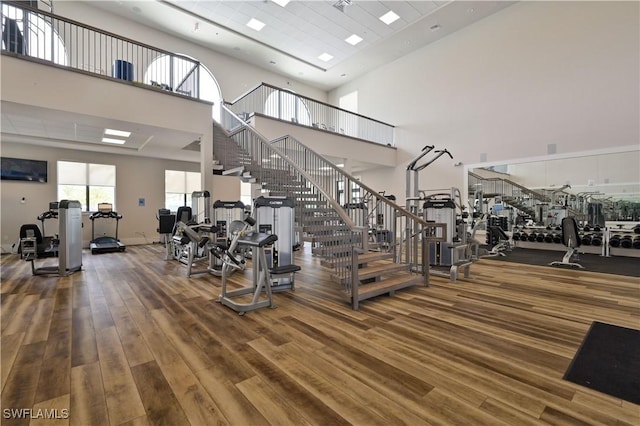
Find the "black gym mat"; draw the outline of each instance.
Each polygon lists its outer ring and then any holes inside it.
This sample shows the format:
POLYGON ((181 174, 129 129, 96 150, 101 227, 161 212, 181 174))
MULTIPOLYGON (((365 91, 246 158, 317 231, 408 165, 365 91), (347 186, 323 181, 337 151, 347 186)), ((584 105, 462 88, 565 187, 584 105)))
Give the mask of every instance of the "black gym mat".
POLYGON ((632 329, 594 321, 563 378, 563 379, 586 387, 640 405, 640 330, 632 329))
MULTIPOLYGON (((635 257, 629 257, 617 256, 605 257, 595 254, 580 254, 575 261, 583 266, 585 271, 605 273, 629 276, 640 277, 640 259, 635 257)), ((506 256, 499 256, 491 258, 495 260, 544 266, 548 266, 552 261, 561 261, 565 253, 564 251, 533 249, 516 247, 509 251, 504 252, 506 256)))

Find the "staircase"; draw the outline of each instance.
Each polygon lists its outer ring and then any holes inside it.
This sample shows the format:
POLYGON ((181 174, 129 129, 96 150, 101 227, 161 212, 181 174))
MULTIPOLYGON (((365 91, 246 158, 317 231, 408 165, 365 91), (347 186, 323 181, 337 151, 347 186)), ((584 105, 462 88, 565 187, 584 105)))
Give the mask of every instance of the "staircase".
POLYGON ((320 258, 322 267, 329 268, 335 281, 343 286, 346 301, 357 310, 361 301, 419 284, 427 285, 428 269, 424 267, 423 254, 427 253, 428 241, 446 233, 443 229, 444 225, 428 223, 407 211, 382 195, 364 185, 335 165, 289 136, 270 142, 223 105, 222 124, 214 123, 214 157, 219 165, 214 173, 237 176, 244 181, 260 185, 262 195, 287 197, 295 200, 295 228, 311 246, 313 254, 320 258), (361 195, 359 199, 340 199, 355 192, 361 195))

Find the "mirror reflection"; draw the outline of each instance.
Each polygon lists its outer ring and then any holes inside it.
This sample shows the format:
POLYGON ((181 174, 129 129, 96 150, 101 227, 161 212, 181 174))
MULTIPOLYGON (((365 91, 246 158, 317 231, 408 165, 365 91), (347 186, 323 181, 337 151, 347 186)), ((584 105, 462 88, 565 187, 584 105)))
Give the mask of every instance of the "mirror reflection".
POLYGON ((512 217, 511 224, 530 223, 542 226, 557 226, 565 215, 574 216, 583 225, 604 226, 606 221, 640 221, 640 151, 631 151, 529 162, 525 161, 474 168, 469 170, 469 196, 475 213, 493 213, 505 209, 509 210, 512 217))

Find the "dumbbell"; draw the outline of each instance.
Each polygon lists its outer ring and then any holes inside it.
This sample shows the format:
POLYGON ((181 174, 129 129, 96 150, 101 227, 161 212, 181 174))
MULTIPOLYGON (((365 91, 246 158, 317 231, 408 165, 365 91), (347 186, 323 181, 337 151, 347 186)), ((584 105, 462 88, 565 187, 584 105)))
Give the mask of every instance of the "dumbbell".
POLYGON ((588 232, 592 230, 591 229, 590 225, 586 224, 588 225, 584 225, 583 230, 584 232, 588 232))
POLYGON ((595 233, 592 237, 591 241, 591 245, 594 246, 601 246, 602 244, 602 237, 599 235, 595 235, 595 233))
POLYGON ((554 234, 553 237, 553 242, 556 243, 563 243, 561 234, 554 234))
POLYGON ((537 233, 533 232, 534 233, 529 234, 528 239, 528 241, 533 242, 535 242, 537 237, 537 233))
POLYGON ((544 241, 547 243, 553 243, 554 235, 553 233, 547 233, 544 237, 544 241))
POLYGON ((640 236, 636 236, 633 240, 632 246, 636 249, 640 249, 640 236))
POLYGON ((591 245, 592 239, 592 235, 590 234, 586 234, 582 236, 581 240, 581 244, 584 245, 591 245))
POLYGON ((528 239, 528 234, 526 232, 522 232, 520 235, 520 241, 527 241, 528 239))
POLYGON ((599 225, 595 225, 593 230, 595 231, 593 232, 601 232, 601 227, 599 225))
POLYGON ((513 240, 516 241, 520 240, 520 233, 518 232, 513 232, 512 237, 513 240))
POLYGON ((538 233, 536 236, 536 241, 539 242, 544 242, 545 236, 547 234, 542 233, 538 233))
POLYGON ((616 248, 620 246, 621 240, 621 236, 616 234, 617 235, 614 235, 610 238, 609 243, 610 247, 612 247, 616 248))
POLYGON ((636 224, 633 229, 634 233, 639 234, 640 234, 640 224, 636 224))
POLYGON ((633 244, 632 238, 631 235, 626 235, 620 240, 620 244, 622 248, 631 248, 633 244))

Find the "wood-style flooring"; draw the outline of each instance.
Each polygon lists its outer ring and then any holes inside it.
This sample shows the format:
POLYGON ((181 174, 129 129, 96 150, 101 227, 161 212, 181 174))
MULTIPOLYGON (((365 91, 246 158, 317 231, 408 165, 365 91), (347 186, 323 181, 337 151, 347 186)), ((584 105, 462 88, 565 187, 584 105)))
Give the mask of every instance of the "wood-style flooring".
MULTIPOLYGON (((127 247, 127 252, 96 255, 84 251, 83 270, 68 277, 32 276, 29 265, 14 255, 1 256, 1 337, 2 425, 46 425, 215 425, 478 425, 581 424, 640 425, 640 406, 562 380, 563 376, 593 320, 640 329, 640 282, 637 278, 483 260, 472 266, 471 278, 452 283, 443 278, 431 277, 431 287, 416 287, 363 302, 358 312, 343 302, 341 290, 306 246, 296 257, 303 270, 296 275, 296 291, 273 294, 277 308, 257 310, 242 316, 215 301, 220 291, 220 278, 208 274, 186 279, 184 266, 164 259, 161 245, 127 247)), ((234 281, 249 281, 250 271, 232 276, 234 281)))

